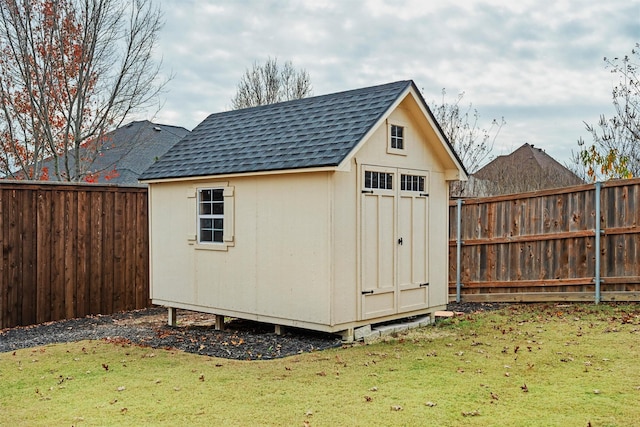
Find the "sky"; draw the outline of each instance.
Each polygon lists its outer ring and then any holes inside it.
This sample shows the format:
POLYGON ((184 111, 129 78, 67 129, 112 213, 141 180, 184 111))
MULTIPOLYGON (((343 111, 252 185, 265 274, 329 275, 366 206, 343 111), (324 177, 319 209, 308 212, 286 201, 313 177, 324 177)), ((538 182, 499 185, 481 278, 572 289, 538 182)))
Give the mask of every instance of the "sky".
POLYGON ((605 67, 604 58, 623 57, 640 41, 640 0, 455 0, 311 0, 305 1, 263 0, 210 1, 200 0, 156 0, 163 11, 165 22, 153 55, 162 62, 162 76, 173 76, 164 89, 161 109, 149 110, 147 119, 159 123, 193 128, 210 114, 229 110, 238 83, 247 69, 275 57, 279 63, 291 61, 295 67, 309 72, 314 96, 408 79, 413 80, 432 109, 442 100, 442 89, 446 90, 446 100, 453 103, 459 93, 464 93, 460 106, 477 109, 482 127, 488 128, 493 120, 503 117, 506 123, 496 138, 491 156, 506 155, 526 142, 539 147, 562 163, 568 163, 580 136, 590 141, 584 122, 595 124, 601 114, 612 115, 611 91, 618 78, 605 67))

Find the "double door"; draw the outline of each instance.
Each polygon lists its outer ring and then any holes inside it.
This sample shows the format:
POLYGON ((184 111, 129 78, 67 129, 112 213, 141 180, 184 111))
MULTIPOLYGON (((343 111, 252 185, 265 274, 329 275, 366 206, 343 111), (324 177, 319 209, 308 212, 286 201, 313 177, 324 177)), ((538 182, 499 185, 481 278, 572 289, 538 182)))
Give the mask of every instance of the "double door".
POLYGON ((361 302, 360 316, 362 320, 418 310, 428 307, 428 262, 429 238, 428 234, 429 208, 429 171, 379 167, 363 165, 361 169, 361 211, 360 234, 361 260, 360 264, 361 302))

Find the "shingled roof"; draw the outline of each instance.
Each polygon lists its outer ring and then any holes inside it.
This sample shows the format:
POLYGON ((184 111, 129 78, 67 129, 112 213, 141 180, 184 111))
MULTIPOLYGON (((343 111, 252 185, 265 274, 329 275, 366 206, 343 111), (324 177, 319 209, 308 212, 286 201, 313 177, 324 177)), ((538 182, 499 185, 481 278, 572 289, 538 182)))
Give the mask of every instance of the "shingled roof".
MULTIPOLYGON (((125 185, 139 185, 138 179, 139 175, 164 154, 177 142, 189 132, 186 128, 153 123, 147 120, 131 122, 106 134, 104 138, 104 142, 97 153, 92 149, 81 148, 80 158, 96 156, 89 167, 90 171, 96 174, 96 183, 107 183, 125 185)), ((54 160, 50 158, 42 164, 49 169, 50 180, 56 181, 57 177, 54 172, 54 160)), ((72 156, 70 169, 73 170, 74 160, 72 156)))
POLYGON ((140 180, 150 180, 295 169, 338 166, 403 93, 415 83, 408 80, 376 86, 257 107, 212 114, 201 123, 142 174, 140 180))

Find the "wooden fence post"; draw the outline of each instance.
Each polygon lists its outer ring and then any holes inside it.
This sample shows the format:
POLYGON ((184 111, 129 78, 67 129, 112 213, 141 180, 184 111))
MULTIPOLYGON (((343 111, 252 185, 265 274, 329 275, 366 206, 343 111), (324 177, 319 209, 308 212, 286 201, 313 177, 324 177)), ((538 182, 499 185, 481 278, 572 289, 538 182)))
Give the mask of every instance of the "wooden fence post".
POLYGON ((457 227, 456 258, 456 302, 459 303, 461 302, 461 247, 462 243, 461 238, 461 215, 462 199, 458 198, 456 202, 457 206, 457 227))
POLYGON ((594 279, 595 285, 595 303, 599 304, 601 297, 601 274, 600 270, 601 258, 601 238, 603 231, 601 228, 601 197, 602 182, 598 181, 595 185, 595 237, 594 235, 595 243, 594 247, 595 251, 595 275, 594 279))

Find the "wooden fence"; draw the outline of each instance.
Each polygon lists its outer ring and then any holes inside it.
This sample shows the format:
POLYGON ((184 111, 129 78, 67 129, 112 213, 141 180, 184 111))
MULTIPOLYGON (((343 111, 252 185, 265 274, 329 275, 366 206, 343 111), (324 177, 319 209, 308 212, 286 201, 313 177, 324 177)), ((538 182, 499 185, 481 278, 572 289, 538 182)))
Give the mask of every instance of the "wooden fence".
POLYGON ((450 299, 458 298, 464 301, 640 301, 640 179, 633 179, 507 196, 462 200, 460 207, 460 243, 458 247, 458 208, 456 200, 450 203, 449 284, 450 299))
POLYGON ((0 181, 0 238, 2 250, 2 262, 0 266, 0 329, 4 328, 101 313, 105 314, 149 306, 149 278, 147 195, 146 188, 86 185, 45 184, 0 181))

